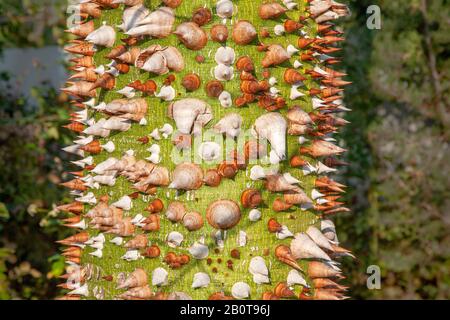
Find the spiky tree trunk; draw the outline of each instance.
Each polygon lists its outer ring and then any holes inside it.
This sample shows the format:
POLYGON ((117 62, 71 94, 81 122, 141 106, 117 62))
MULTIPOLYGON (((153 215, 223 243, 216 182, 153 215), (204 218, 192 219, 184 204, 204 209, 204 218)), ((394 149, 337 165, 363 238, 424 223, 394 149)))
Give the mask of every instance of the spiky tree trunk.
POLYGON ((82 231, 62 242, 68 263, 65 288, 69 290, 65 298, 130 299, 222 299, 231 298, 270 299, 289 298, 312 299, 344 299, 344 288, 336 282, 342 275, 333 259, 350 253, 338 245, 333 223, 327 218, 335 213, 348 211, 339 199, 344 187, 326 176, 343 163, 333 157, 345 151, 335 145, 330 135, 346 122, 336 114, 347 110, 342 104, 342 74, 331 69, 340 60, 329 56, 343 39, 330 21, 348 13, 346 6, 329 0, 307 2, 286 0, 282 2, 210 0, 117 1, 97 0, 80 5, 80 14, 87 20, 68 31, 79 37, 66 50, 74 54, 72 84, 63 90, 74 97, 74 106, 79 108, 68 127, 81 135, 67 150, 82 157, 73 163, 81 168, 66 185, 76 196, 75 202, 58 207, 68 213, 65 225, 82 231))

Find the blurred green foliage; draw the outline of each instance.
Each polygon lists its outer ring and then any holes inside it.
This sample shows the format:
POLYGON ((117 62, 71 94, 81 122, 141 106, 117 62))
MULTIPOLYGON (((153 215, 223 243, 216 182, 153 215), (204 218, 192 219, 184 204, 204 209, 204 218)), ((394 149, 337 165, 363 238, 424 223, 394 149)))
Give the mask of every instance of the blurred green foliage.
POLYGON ((0 3, 0 48, 7 47, 33 47, 59 43, 60 45, 64 41, 63 32, 66 21, 65 14, 67 4, 67 0, 2 0, 0 3))
MULTIPOLYGON (((350 75, 346 78, 354 83, 346 89, 346 102, 353 111, 346 116, 351 122, 341 135, 349 149, 346 160, 352 164, 343 173, 341 178, 350 186, 347 199, 353 210, 352 214, 337 217, 339 239, 356 253, 358 259, 344 265, 353 298, 430 299, 450 299, 450 236, 448 231, 450 222, 449 135, 448 114, 450 94, 449 26, 450 0, 350 0, 353 14, 344 24, 347 40, 343 49, 344 63, 342 67, 350 75), (380 265, 382 272, 382 290, 368 290, 366 286, 366 269, 370 264, 380 265), (382 12, 382 30, 366 29, 366 8, 374 4, 380 5, 382 12)), ((60 227, 54 207, 55 203, 66 201, 67 194, 55 185, 63 175, 66 157, 59 149, 70 142, 67 132, 59 129, 69 116, 66 100, 44 86, 32 92, 38 103, 38 108, 31 108, 23 98, 8 94, 8 89, 0 91, 0 200, 0 299, 48 299, 57 296, 56 277, 63 273, 64 263, 53 241, 65 237, 66 231, 60 227)), ((0 2, 0 48, 38 46, 63 42, 65 1, 4 0, 0 2)), ((8 75, 1 75, 0 82, 2 86, 8 82, 8 75)))
POLYGON ((23 298, 28 299, 52 297, 55 293, 55 277, 61 275, 63 261, 53 240, 66 236, 67 231, 61 228, 57 213, 53 209, 56 204, 65 198, 65 193, 57 185, 60 181, 64 168, 63 163, 69 160, 61 154, 60 148, 70 142, 68 135, 59 132, 59 128, 68 118, 68 106, 54 91, 41 88, 34 96, 38 102, 38 107, 29 108, 25 100, 0 93, 0 166, 2 170, 0 177, 0 249, 0 287, 0 298, 23 298))
MULTIPOLYGON (((2 169, 0 177, 0 299, 44 299, 52 298, 58 293, 56 277, 63 273, 64 261, 53 241, 67 235, 67 230, 61 228, 57 214, 53 209, 55 205, 67 197, 66 192, 57 186, 63 174, 64 165, 68 160, 61 150, 62 146, 67 145, 70 141, 67 131, 59 130, 61 125, 67 122, 69 107, 65 97, 60 95, 45 83, 32 90, 28 96, 36 102, 31 105, 25 98, 16 95, 9 82, 14 82, 14 75, 2 73, 0 79, 0 165, 2 169)), ((0 2, 0 56, 3 49, 9 47, 37 47, 56 44, 64 41, 63 33, 65 21, 65 1, 57 0, 32 1, 28 0, 8 0, 0 2)))
POLYGON ((448 32, 450 1, 442 0, 400 0, 391 1, 352 1, 354 16, 346 23, 347 39, 344 55, 353 59, 344 59, 345 67, 353 84, 346 92, 346 102, 353 111, 346 118, 352 122, 346 129, 342 136, 350 150, 347 156, 351 164, 343 177, 351 187, 348 199, 352 206, 353 214, 338 219, 338 228, 342 240, 357 253, 358 261, 347 264, 344 268, 353 270, 350 276, 354 298, 423 299, 450 299, 450 269, 449 230, 450 214, 449 143, 449 61, 450 36, 448 32), (378 3, 382 11, 382 30, 369 30, 365 28, 367 6, 378 3), (382 272, 382 290, 368 290, 366 286, 366 269, 370 264, 380 265, 382 272))

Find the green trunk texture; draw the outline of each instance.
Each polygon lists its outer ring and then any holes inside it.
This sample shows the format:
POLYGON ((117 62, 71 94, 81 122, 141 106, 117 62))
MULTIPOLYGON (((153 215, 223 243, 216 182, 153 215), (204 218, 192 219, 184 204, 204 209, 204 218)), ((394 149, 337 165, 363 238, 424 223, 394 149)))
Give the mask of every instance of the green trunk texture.
MULTIPOLYGON (((282 213, 271 210, 274 200, 283 194, 266 191, 263 180, 254 181, 249 178, 251 164, 246 169, 240 170, 234 179, 223 179, 218 187, 203 186, 197 190, 187 192, 158 186, 156 195, 139 195, 133 202, 132 209, 124 212, 124 217, 134 217, 138 214, 149 216, 144 209, 155 199, 160 198, 166 207, 174 200, 182 201, 189 211, 195 210, 203 215, 205 223, 199 231, 189 231, 180 223, 173 223, 166 218, 164 211, 160 213, 160 230, 149 233, 137 227, 134 236, 141 233, 147 234, 150 245, 156 245, 162 250, 158 258, 144 258, 133 261, 127 261, 121 258, 127 251, 123 243, 119 246, 109 242, 117 235, 105 233, 106 241, 100 258, 89 254, 97 249, 86 246, 83 251, 80 266, 94 265, 100 268, 102 277, 112 276, 112 280, 92 277, 87 282, 88 290, 87 299, 115 299, 127 289, 117 289, 120 273, 130 274, 137 268, 145 269, 152 292, 184 292, 194 299, 208 299, 213 293, 222 292, 227 296, 231 296, 231 288, 237 282, 246 282, 250 287, 250 299, 261 299, 264 292, 273 291, 278 283, 285 282, 291 267, 279 261, 274 254, 275 247, 281 244, 289 246, 292 238, 281 240, 273 233, 268 232, 268 220, 274 218, 294 234, 305 231, 309 226, 316 225, 320 230, 320 212, 311 209, 302 211, 297 205, 282 213), (206 210, 209 204, 217 199, 230 199, 240 204, 242 216, 238 224, 226 232, 223 249, 217 246, 212 235, 216 230, 206 220, 206 210), (167 253, 188 254, 188 248, 203 237, 209 249, 209 259, 198 260, 191 257, 189 263, 174 270, 163 260, 167 253), (248 188, 254 188, 261 191, 264 203, 258 208, 263 215, 259 221, 253 222, 248 219, 249 210, 241 205, 241 193, 248 188), (250 260, 257 256, 262 256, 269 270, 270 283, 257 285, 248 269, 250 260), (152 273, 159 266, 168 272, 168 284, 159 287, 151 285, 152 273), (206 288, 191 288, 194 274, 204 272, 210 276, 211 282, 206 288), (179 231, 184 237, 182 244, 175 248, 169 247, 166 241, 167 235, 173 231, 179 231), (247 242, 245 246, 238 246, 239 231, 247 233, 247 242), (232 249, 238 249, 241 255, 238 259, 231 257, 232 249), (232 263, 232 270, 227 266, 230 259, 232 263), (103 295, 95 295, 100 291, 103 295)), ((224 88, 233 98, 233 107, 223 108, 217 99, 206 95, 205 84, 214 79, 213 69, 217 64, 214 59, 215 52, 222 44, 209 40, 205 48, 197 51, 187 49, 173 33, 164 39, 153 39, 147 37, 136 45, 143 50, 153 44, 164 46, 175 46, 183 55, 186 65, 182 72, 171 72, 176 78, 172 85, 176 91, 175 101, 185 98, 196 98, 206 101, 211 107, 214 119, 205 126, 205 130, 212 127, 224 116, 230 113, 237 113, 243 117, 242 131, 251 129, 256 119, 269 111, 258 106, 256 101, 240 108, 236 107, 234 100, 241 95, 239 73, 236 68, 234 79, 223 82, 224 88), (198 90, 189 93, 181 84, 183 77, 193 72, 200 76, 202 83, 198 90), (194 59, 199 55, 205 56, 205 61, 201 64, 194 59)), ((307 2, 298 0, 298 7, 275 19, 263 20, 258 16, 258 9, 264 0, 234 0, 235 14, 225 22, 230 35, 225 45, 234 48, 236 58, 247 55, 253 60, 255 67, 254 75, 261 81, 264 69, 261 62, 265 54, 257 49, 258 44, 280 44, 285 48, 290 44, 296 47, 300 32, 277 36, 273 34, 274 27, 287 19, 298 21, 300 17, 307 16, 307 2), (271 32, 271 36, 263 39, 259 37, 249 45, 236 45, 231 36, 232 25, 239 20, 249 20, 259 32, 263 26, 271 32)), ((147 124, 143 125, 133 122, 130 130, 123 132, 113 131, 109 137, 99 139, 102 145, 112 140, 116 149, 111 153, 104 151, 97 155, 93 155, 94 163, 98 164, 111 157, 119 159, 129 150, 133 150, 136 159, 142 160, 151 155, 147 149, 154 143, 160 145, 162 161, 159 165, 168 168, 171 173, 176 166, 171 155, 175 147, 170 139, 152 140, 146 145, 137 140, 149 135, 152 131, 169 123, 176 129, 176 123, 166 115, 170 103, 154 96, 142 95, 148 103, 147 124)), ((289 100, 291 86, 283 81, 283 74, 307 49, 301 50, 289 60, 280 65, 269 68, 272 77, 276 78, 280 96, 285 98, 287 106, 277 111, 284 116, 293 105, 298 105, 306 112, 314 111, 308 89, 320 87, 320 83, 308 76, 299 90, 306 95, 298 100, 289 100)), ((97 89, 96 105, 102 102, 108 103, 125 97, 116 92, 136 80, 144 82, 150 79, 154 80, 160 90, 168 74, 158 76, 131 66, 130 71, 117 77, 115 88, 111 90, 97 89)), ((305 176, 300 168, 291 168, 289 158, 299 154, 298 136, 287 135, 287 158, 280 163, 279 172, 288 173, 300 180, 300 186, 310 197, 317 176, 313 174, 305 176)), ((174 27, 191 19, 193 11, 201 6, 212 10, 212 20, 202 27, 209 36, 211 26, 223 22, 215 13, 216 0, 185 0, 174 10, 176 18, 174 27)), ((131 182, 123 177, 117 177, 115 185, 91 189, 97 199, 108 194, 110 204, 125 196, 136 192, 131 182)), ((125 5, 120 5, 117 9, 103 8, 101 17, 95 20, 96 29, 105 23, 114 27, 117 33, 115 47, 124 43, 120 40, 128 37, 117 26, 121 24, 125 5)), ((99 46, 94 58, 96 67, 108 64, 112 61, 105 57, 112 49, 99 46)), ((308 37, 315 38, 317 34, 317 23, 312 19, 306 19, 302 29, 308 37)), ((145 1, 145 6, 152 11, 163 4, 158 1, 145 1)), ((305 69, 313 69, 316 62, 302 61, 303 65, 298 70, 303 74, 305 69)), ((97 120, 109 117, 102 113, 89 109, 89 115, 97 120)), ((232 146, 230 150, 224 150, 224 156, 236 147, 236 141, 228 139, 228 146, 232 146)), ((101 233, 90 225, 87 230, 91 237, 101 233)), ((302 158, 312 165, 318 163, 316 159, 306 155, 302 158)), ((293 287, 295 300, 303 289, 300 285, 293 287)), ((210 164, 202 162, 202 169, 216 168, 218 164, 210 164)), ((298 260, 304 271, 308 269, 307 260, 298 260)), ((192 161, 197 157, 197 146, 193 146, 192 161)), ((85 205, 84 211, 88 212, 93 206, 85 205)), ((312 287, 312 282, 305 273, 304 277, 312 287)), ((125 236, 124 243, 132 238, 125 236)), ((138 91, 135 98, 142 97, 138 91)))

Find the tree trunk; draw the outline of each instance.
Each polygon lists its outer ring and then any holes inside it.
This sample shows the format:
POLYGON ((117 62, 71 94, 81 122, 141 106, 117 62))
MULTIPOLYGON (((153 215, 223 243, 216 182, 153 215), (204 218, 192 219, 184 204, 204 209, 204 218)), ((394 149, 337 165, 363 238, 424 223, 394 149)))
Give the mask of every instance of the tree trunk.
POLYGON ((344 289, 333 281, 328 289, 321 288, 326 281, 340 279, 341 273, 331 260, 350 253, 338 246, 334 227, 329 217, 336 213, 349 211, 339 199, 345 187, 326 176, 343 164, 334 157, 346 151, 332 143, 331 134, 346 122, 339 115, 344 111, 341 88, 348 84, 331 67, 340 61, 329 56, 343 39, 327 21, 348 14, 346 6, 327 6, 328 1, 320 1, 310 6, 305 2, 280 1, 269 4, 262 1, 199 1, 164 0, 165 8, 153 3, 148 8, 139 6, 142 1, 123 1, 138 6, 110 5, 104 0, 82 6, 81 13, 88 16, 83 25, 69 30, 80 38, 66 50, 76 54, 74 84, 63 90, 74 97, 74 104, 78 109, 69 128, 81 135, 67 151, 77 154, 82 159, 75 162, 82 170, 64 185, 74 190, 76 202, 58 208, 68 213, 67 226, 83 229, 73 237, 62 241, 68 262, 65 299, 174 299, 188 297, 195 299, 278 299, 282 298, 319 299, 344 299, 344 289))

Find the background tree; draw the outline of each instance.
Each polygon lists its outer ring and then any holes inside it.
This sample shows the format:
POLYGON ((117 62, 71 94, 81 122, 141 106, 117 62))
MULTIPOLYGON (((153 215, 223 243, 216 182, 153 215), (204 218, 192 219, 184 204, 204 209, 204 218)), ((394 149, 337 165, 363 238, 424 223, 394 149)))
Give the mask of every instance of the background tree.
MULTIPOLYGON (((41 83, 28 94, 29 98, 23 98, 14 88, 15 74, 0 73, 0 162, 2 170, 0 177, 0 299, 33 299, 52 298, 57 294, 56 279, 63 271, 64 263, 53 241, 67 234, 66 230, 62 229, 53 208, 56 202, 64 198, 65 192, 56 186, 64 169, 63 163, 68 157, 61 152, 61 147, 70 141, 67 132, 60 132, 59 127, 68 119, 67 97, 58 93, 46 83, 41 83)), ((5 0, 0 2, 0 56, 3 49, 21 47, 27 48, 54 45, 63 41, 63 33, 65 21, 65 1, 48 1, 5 0)))
POLYGON ((348 155, 351 165, 345 177, 353 187, 349 198, 353 203, 354 212, 352 218, 355 223, 350 228, 345 216, 340 227, 346 229, 345 235, 356 252, 367 252, 360 256, 360 262, 351 266, 355 270, 352 276, 355 296, 362 298, 386 298, 441 299, 449 297, 448 251, 449 193, 449 179, 442 174, 448 171, 449 148, 448 143, 449 80, 448 53, 450 38, 448 31, 449 1, 377 1, 382 10, 382 30, 365 30, 365 9, 373 2, 365 1, 353 1, 354 17, 347 25, 349 38, 346 47, 346 54, 355 57, 350 61, 345 61, 347 70, 354 82, 347 92, 347 102, 354 111, 349 115, 352 124, 347 127, 344 138, 352 148, 348 155), (369 264, 381 265, 383 276, 382 291, 367 291, 365 271, 369 264))

